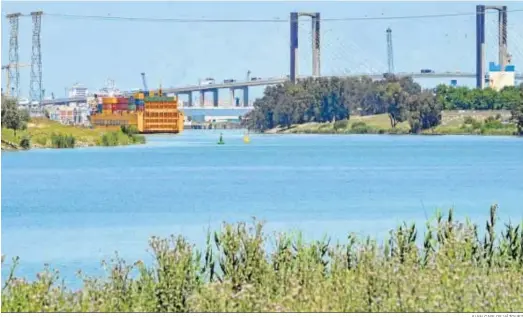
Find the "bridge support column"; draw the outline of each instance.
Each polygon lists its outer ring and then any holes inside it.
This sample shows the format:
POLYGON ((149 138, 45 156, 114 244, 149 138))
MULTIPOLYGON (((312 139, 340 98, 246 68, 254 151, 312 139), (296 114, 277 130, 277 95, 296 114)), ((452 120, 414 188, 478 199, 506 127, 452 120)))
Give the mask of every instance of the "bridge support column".
POLYGON ((205 90, 201 90, 200 93, 200 107, 204 107, 205 103, 205 95, 206 91, 205 90))
POLYGON ((249 89, 248 87, 244 87, 243 90, 243 105, 244 107, 248 107, 249 105, 249 89))
POLYGON ((235 102, 235 90, 236 89, 232 88, 228 91, 230 91, 230 106, 233 107, 235 102))
POLYGON ((315 13, 312 17, 312 73, 313 77, 317 77, 321 76, 320 71, 321 67, 320 66, 320 13, 315 13))
POLYGON ((296 83, 296 77, 298 73, 298 59, 297 61, 298 53, 298 12, 291 12, 290 15, 290 71, 289 76, 292 83, 296 83))
POLYGON ((219 105, 219 100, 218 89, 214 89, 212 90, 213 96, 213 105, 214 107, 218 107, 219 105))
POLYGON ((505 66, 509 63, 507 41, 507 6, 502 6, 499 11, 498 26, 499 24, 499 63, 503 72, 505 70, 505 66))
POLYGON ((485 5, 477 5, 476 8, 477 12, 476 13, 476 84, 477 88, 483 89, 485 82, 485 10, 485 5))
POLYGON ((193 107, 193 93, 194 92, 190 91, 187 93, 188 97, 188 107, 193 107))

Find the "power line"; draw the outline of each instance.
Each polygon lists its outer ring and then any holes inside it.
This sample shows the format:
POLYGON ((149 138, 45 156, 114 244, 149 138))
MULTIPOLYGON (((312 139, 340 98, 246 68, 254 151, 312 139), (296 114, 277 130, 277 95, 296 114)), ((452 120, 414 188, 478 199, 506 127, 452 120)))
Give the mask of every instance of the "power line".
MULTIPOLYGON (((50 17, 79 19, 89 19, 115 21, 128 21, 151 22, 180 23, 287 23, 291 21, 287 18, 257 19, 217 19, 195 18, 158 18, 136 17, 115 16, 85 15, 77 15, 54 13, 45 13, 43 14, 50 17)), ((370 17, 366 16, 360 17, 332 18, 323 18, 321 22, 345 22, 354 21, 377 20, 391 20, 414 19, 421 19, 438 18, 464 16, 475 16, 477 12, 462 12, 460 13, 432 14, 424 15, 390 16, 378 16, 370 17)), ((516 9, 514 10, 508 10, 509 13, 523 12, 523 9, 516 9)), ((487 12, 484 14, 491 14, 494 12, 487 12)), ((22 15, 26 17, 31 15, 22 15)))

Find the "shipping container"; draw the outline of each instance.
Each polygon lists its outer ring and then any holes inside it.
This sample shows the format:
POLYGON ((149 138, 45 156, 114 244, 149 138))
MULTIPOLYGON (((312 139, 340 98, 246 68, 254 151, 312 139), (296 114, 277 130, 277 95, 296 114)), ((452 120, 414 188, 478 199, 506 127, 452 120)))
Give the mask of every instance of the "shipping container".
POLYGON ((130 105, 135 103, 135 99, 134 96, 130 96, 128 100, 128 104, 130 105))
POLYGON ((118 97, 116 98, 117 102, 115 103, 119 104, 123 104, 123 103, 127 104, 128 102, 128 98, 122 97, 118 97))
POLYGON ((147 91, 145 91, 144 94, 144 98, 149 96, 149 92, 147 91))
POLYGON ((117 98, 113 97, 106 97, 102 98, 102 103, 105 104, 113 104, 117 103, 117 98))
POLYGON ((144 93, 135 93, 134 97, 137 99, 144 99, 144 93))
POLYGON ((126 104, 114 104, 112 109, 115 110, 127 110, 128 108, 128 104, 124 103, 126 104))

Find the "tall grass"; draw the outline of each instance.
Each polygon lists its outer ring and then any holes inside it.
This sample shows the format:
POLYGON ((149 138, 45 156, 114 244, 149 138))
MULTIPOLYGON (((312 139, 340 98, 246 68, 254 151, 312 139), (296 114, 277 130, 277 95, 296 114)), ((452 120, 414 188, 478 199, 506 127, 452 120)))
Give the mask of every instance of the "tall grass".
POLYGON ((53 133, 51 136, 51 143, 54 148, 74 148, 76 143, 76 139, 73 135, 69 135, 57 133, 53 133))
POLYGON ((281 234, 273 237, 273 249, 269 252, 265 246, 269 237, 264 234, 262 223, 256 222, 251 226, 241 223, 235 225, 225 224, 219 232, 208 233, 204 250, 196 250, 185 238, 172 236, 168 239, 152 238, 150 244, 155 261, 150 267, 139 261, 130 265, 117 258, 107 268, 107 277, 103 279, 84 277, 84 287, 78 291, 70 291, 59 283, 58 272, 46 268, 33 283, 10 275, 2 289, 2 312, 58 311, 63 312, 132 312, 255 312, 259 311, 326 312, 466 312, 523 311, 523 233, 521 225, 507 224, 501 232, 496 233, 496 206, 492 206, 485 228, 485 234, 480 238, 477 226, 469 222, 461 223, 455 221, 451 210, 447 215, 437 214, 434 220, 427 223, 424 236, 418 238, 418 228, 414 225, 404 224, 391 231, 389 237, 382 242, 349 234, 344 242, 333 243, 329 240, 306 242, 298 235, 281 234))

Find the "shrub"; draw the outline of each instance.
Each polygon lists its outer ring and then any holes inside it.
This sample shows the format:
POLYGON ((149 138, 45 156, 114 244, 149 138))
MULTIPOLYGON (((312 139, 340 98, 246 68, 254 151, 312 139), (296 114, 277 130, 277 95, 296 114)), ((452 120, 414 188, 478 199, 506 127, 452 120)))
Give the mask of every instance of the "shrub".
POLYGON ((53 147, 56 148, 74 148, 75 146, 76 140, 74 136, 70 135, 59 134, 53 133, 51 137, 51 142, 53 147))
POLYGON ((129 125, 125 125, 121 126, 121 131, 125 134, 129 136, 140 133, 139 132, 138 130, 135 126, 129 125))
POLYGON ((335 121, 333 127, 335 131, 341 130, 345 130, 348 126, 349 121, 346 119, 342 119, 344 120, 335 121))
POLYGON ((20 142, 20 146, 24 149, 29 149, 31 146, 31 140, 29 136, 25 135, 21 140, 20 142))
POLYGON ((466 116, 464 119, 464 124, 469 124, 471 125, 475 123, 476 122, 478 122, 475 119, 469 116, 466 116))
POLYGON ((366 124, 366 123, 362 121, 358 121, 351 124, 351 131, 352 133, 361 134, 372 133, 373 131, 373 129, 366 124))

